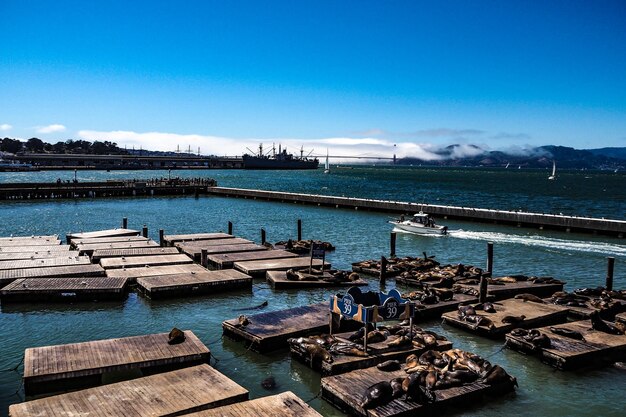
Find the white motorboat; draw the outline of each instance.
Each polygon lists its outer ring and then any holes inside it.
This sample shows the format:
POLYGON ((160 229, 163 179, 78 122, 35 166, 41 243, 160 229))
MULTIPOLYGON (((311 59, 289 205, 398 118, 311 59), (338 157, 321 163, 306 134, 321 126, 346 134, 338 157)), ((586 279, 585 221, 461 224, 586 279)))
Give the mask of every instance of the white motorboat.
POLYGON ((447 226, 437 225, 431 216, 422 212, 420 212, 407 219, 403 216, 399 219, 388 222, 394 225, 398 229, 420 234, 433 234, 446 235, 448 230, 447 226))

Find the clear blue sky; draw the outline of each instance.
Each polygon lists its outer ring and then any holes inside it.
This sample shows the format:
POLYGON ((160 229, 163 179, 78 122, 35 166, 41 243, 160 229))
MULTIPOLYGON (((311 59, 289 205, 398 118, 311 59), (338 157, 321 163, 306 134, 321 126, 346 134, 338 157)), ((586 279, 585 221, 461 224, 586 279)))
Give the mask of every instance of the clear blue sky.
POLYGON ((495 147, 555 144, 585 148, 626 145, 626 1, 282 1, 50 1, 0 0, 0 136, 26 138, 35 136, 50 141, 105 136, 108 131, 117 142, 149 141, 148 133, 157 132, 154 147, 194 146, 206 143, 205 148, 215 147, 216 138, 228 138, 230 144, 277 140, 311 143, 329 138, 370 139, 377 145, 392 143, 475 143, 495 147))

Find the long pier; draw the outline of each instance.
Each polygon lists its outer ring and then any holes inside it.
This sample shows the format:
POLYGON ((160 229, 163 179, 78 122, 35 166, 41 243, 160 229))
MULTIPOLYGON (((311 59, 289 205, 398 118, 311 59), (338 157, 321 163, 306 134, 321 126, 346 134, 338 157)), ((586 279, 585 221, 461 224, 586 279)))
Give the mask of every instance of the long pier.
POLYGON ((562 230, 569 232, 595 233, 614 236, 622 238, 626 235, 626 221, 622 220, 561 215, 515 211, 496 210, 488 209, 452 206, 370 199, 308 194, 219 187, 208 187, 207 193, 213 195, 283 202, 360 210, 405 214, 410 214, 422 211, 443 219, 457 219, 469 221, 507 224, 522 227, 562 230))

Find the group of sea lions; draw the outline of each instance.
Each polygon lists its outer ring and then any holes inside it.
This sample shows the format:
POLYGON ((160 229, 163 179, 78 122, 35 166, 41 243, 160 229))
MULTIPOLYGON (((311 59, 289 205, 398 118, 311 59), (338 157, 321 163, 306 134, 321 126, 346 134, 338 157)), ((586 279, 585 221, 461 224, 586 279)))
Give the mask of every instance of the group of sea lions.
POLYGON ((436 391, 457 387, 479 381, 488 385, 508 384, 517 386, 517 381, 498 365, 493 365, 488 361, 478 355, 458 349, 452 349, 443 352, 429 350, 419 355, 412 354, 407 357, 404 364, 394 360, 381 363, 376 367, 382 371, 397 371, 403 367, 408 376, 384 380, 370 386, 364 393, 360 406, 365 409, 371 409, 385 405, 395 399, 401 399, 404 395, 404 401, 411 401, 421 404, 434 403, 437 399, 436 391))
POLYGON ((438 304, 439 302, 448 301, 452 300, 454 296, 454 292, 448 289, 432 287, 424 287, 421 289, 402 294, 402 298, 414 301, 418 301, 424 305, 429 305, 438 304))
POLYGON ((299 254, 310 252, 311 248, 311 244, 314 243, 317 245, 323 245, 325 251, 331 251, 335 250, 335 246, 329 242, 325 242, 318 240, 296 240, 288 239, 290 240, 276 242, 272 247, 279 247, 283 248, 288 251, 299 254))
POLYGON ((564 291, 560 291, 553 294, 549 301, 555 304, 571 307, 593 308, 598 310, 601 317, 606 320, 613 320, 616 314, 624 310, 624 303, 619 301, 626 301, 626 291, 609 291, 602 287, 586 288, 577 289, 569 293, 564 291))
POLYGON ((359 273, 340 270, 335 270, 321 271, 313 268, 311 271, 295 271, 292 269, 286 270, 286 276, 288 280, 297 281, 321 281, 331 283, 341 283, 358 281, 360 278, 359 273))
POLYGON ((492 320, 484 315, 478 314, 478 311, 482 311, 488 313, 495 313, 496 309, 493 303, 489 302, 484 302, 484 303, 464 305, 459 305, 457 311, 457 315, 459 319, 467 322, 473 324, 473 328, 475 329, 480 326, 485 327, 491 331, 495 326, 492 320))

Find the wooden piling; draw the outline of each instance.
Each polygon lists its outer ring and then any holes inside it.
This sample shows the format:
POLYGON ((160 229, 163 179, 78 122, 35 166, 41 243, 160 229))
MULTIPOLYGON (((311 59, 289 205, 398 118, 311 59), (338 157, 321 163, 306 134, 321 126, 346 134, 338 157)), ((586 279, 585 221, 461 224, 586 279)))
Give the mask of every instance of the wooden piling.
POLYGON ((233 234, 233 224, 230 220, 228 223, 228 234, 231 235, 233 234))
POLYGON ((613 283, 614 269, 615 258, 613 257, 607 257, 607 269, 606 284, 606 288, 608 291, 612 291, 613 287, 613 283))
POLYGON ((127 217, 124 217, 122 220, 122 227, 123 229, 127 229, 128 227, 128 221, 127 217))
POLYGON ((380 271, 379 280, 381 284, 385 284, 386 280, 387 260, 383 255, 381 258, 381 266, 380 271))
POLYGON ((162 248, 164 245, 164 229, 159 229, 159 244, 162 248))
POLYGON ((297 221, 297 240, 300 241, 302 240, 302 221, 303 220, 299 219, 297 221))
POLYGON ((391 232, 390 235, 390 257, 392 257, 392 258, 396 256, 396 236, 397 236, 395 232, 391 232))
POLYGON ((484 303, 487 299, 487 288, 488 284, 487 277, 483 274, 480 279, 479 288, 479 301, 480 303, 484 303))
POLYGON ((490 275, 488 276, 492 276, 493 270, 493 242, 488 242, 487 245, 487 263, 486 272, 490 275))
POLYGON ((264 245, 266 242, 266 232, 264 228, 261 228, 261 245, 264 245))
POLYGON ((202 248, 204 249, 201 249, 201 265, 206 268, 208 265, 208 251, 206 248, 202 248))
POLYGON ((148 229, 146 225, 144 223, 142 230, 142 236, 146 238, 148 237, 148 229))

